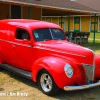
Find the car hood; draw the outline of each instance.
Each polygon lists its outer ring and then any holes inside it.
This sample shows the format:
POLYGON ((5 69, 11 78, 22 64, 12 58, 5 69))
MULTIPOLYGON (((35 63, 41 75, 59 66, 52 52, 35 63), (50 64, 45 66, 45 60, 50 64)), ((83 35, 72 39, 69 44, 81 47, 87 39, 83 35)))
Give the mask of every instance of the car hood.
POLYGON ((42 56, 55 56, 59 57, 63 58, 62 57, 66 59, 71 58, 77 60, 77 63, 81 63, 93 65, 93 58, 94 56, 93 51, 84 47, 80 46, 79 45, 68 42, 65 40, 48 40, 50 41, 46 41, 36 42, 35 47, 36 48, 38 49, 38 54, 42 56))

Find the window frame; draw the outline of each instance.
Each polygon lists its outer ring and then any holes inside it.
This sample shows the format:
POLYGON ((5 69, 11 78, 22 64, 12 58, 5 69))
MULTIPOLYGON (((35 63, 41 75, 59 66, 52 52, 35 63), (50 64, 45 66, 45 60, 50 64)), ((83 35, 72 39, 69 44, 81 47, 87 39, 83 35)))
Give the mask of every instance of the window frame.
POLYGON ((29 35, 30 39, 30 40, 27 39, 29 43, 31 40, 31 36, 28 30, 27 30, 23 28, 18 28, 20 27, 16 28, 15 37, 14 35, 15 40, 22 42, 24 39, 20 39, 16 38, 17 30, 19 29, 27 31, 29 35))
MULTIPOLYGON (((58 28, 38 28, 41 29, 49 29, 51 37, 51 40, 55 40, 53 38, 55 37, 52 37, 52 34, 51 29, 58 29, 62 31, 66 41, 66 37, 65 34, 63 30, 58 28)), ((34 36, 33 33, 34 30, 38 30, 39 29, 35 29, 32 31, 32 35, 35 41, 38 42, 40 41, 36 41, 34 36)), ((45 40, 44 38, 43 42, 45 40)))
MULTIPOLYGON (((11 10, 12 8, 10 3, 9 8, 9 12, 10 18, 11 20, 11 10)), ((21 19, 23 19, 23 6, 21 6, 21 19)))

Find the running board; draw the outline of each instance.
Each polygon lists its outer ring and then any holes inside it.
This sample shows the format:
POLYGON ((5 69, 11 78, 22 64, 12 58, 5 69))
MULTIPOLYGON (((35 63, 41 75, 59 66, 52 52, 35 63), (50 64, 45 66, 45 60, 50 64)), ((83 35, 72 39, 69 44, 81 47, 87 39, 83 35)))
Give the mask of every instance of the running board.
POLYGON ((32 72, 30 71, 28 71, 21 69, 18 68, 5 63, 4 64, 0 64, 0 68, 1 67, 10 71, 14 73, 22 76, 29 79, 32 79, 32 72))

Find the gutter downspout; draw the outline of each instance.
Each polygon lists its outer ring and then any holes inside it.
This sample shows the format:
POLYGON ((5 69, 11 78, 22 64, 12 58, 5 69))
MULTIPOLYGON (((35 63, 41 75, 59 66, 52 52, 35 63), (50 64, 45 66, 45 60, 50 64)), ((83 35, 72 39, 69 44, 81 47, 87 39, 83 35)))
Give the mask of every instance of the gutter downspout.
POLYGON ((29 19, 31 19, 31 7, 29 7, 29 19))
POLYGON ((61 17, 61 29, 62 27, 62 15, 61 17))
POLYGON ((94 28, 94 39, 93 43, 95 44, 95 35, 96 23, 96 15, 95 13, 95 17, 94 28))
POLYGON ((70 13, 69 11, 69 15, 68 24, 68 36, 70 42, 70 13))

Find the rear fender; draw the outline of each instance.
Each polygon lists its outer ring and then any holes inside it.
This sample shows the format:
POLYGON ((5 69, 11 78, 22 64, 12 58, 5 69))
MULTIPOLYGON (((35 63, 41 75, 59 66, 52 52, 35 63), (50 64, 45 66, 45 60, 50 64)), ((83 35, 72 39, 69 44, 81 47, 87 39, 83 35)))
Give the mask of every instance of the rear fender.
POLYGON ((0 46, 0 64, 3 63, 4 63, 3 55, 2 54, 2 50, 0 46))
POLYGON ((98 81, 95 79, 98 78, 100 79, 100 56, 96 55, 95 56, 95 72, 94 77, 94 81, 98 81))

